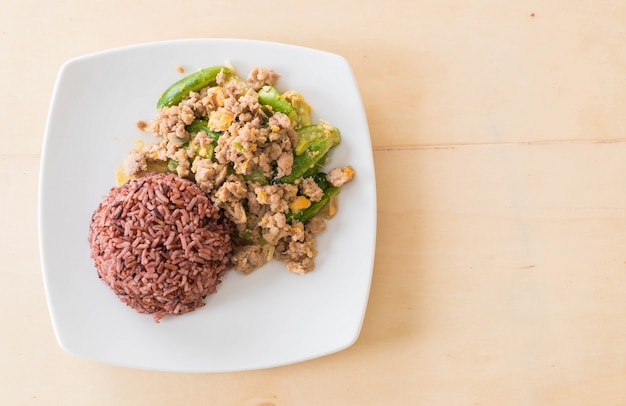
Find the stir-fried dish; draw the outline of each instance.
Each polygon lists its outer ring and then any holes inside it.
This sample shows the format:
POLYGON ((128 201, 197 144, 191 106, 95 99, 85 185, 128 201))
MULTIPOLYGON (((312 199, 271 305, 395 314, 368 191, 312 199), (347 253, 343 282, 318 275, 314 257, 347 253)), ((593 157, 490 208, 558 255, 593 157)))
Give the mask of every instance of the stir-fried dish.
POLYGON ((277 89, 278 74, 268 69, 254 68, 245 81, 232 67, 216 66, 203 69, 184 77, 165 90, 157 102, 157 116, 149 122, 139 122, 138 126, 158 137, 155 143, 144 144, 129 154, 125 161, 123 181, 139 177, 152 172, 168 172, 196 183, 232 224, 234 248, 231 260, 236 269, 247 273, 274 259, 284 261, 288 270, 302 274, 312 270, 316 253, 315 235, 325 229, 325 221, 333 216, 337 209, 337 195, 344 184, 352 179, 355 173, 349 166, 326 169, 333 148, 341 142, 340 131, 325 121, 312 122, 311 107, 299 92, 289 90, 281 93, 277 89))

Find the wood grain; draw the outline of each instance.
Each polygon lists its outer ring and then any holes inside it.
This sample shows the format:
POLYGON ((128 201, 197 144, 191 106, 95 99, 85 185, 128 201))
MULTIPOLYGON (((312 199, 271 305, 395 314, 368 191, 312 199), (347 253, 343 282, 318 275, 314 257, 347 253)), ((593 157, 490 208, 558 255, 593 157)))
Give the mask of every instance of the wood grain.
POLYGON ((626 172, 626 80, 626 4, 618 0, 530 2, 481 1, 359 2, 349 0, 290 3, 233 1, 218 4, 192 0, 174 5, 164 1, 83 1, 49 2, 0 0, 0 86, 3 90, 0 139, 0 275, 4 287, 0 300, 0 391, 4 403, 14 405, 294 405, 626 405, 626 172), (42 138, 56 75, 63 61, 91 52, 149 41, 194 37, 256 38, 318 48, 345 56, 354 70, 368 116, 375 157, 378 199, 378 240, 371 294, 361 336, 353 346, 334 355, 280 368, 224 374, 171 374, 112 367, 64 354, 55 341, 47 310, 39 263, 37 233, 37 187, 42 138))

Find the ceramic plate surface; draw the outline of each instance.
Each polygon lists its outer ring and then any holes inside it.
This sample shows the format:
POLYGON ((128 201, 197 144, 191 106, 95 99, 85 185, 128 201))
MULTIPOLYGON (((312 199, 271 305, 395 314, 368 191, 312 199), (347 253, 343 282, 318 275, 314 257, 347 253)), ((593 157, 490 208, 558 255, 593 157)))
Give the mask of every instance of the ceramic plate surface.
POLYGON ((365 113, 356 82, 347 60, 335 54, 289 45, 247 40, 200 39, 152 43, 105 51, 70 60, 60 69, 52 99, 43 146, 39 192, 39 233, 43 276, 53 328, 60 346, 68 352, 97 361, 134 368, 187 372, 219 372, 265 368, 303 361, 345 349, 355 342, 360 332, 368 298, 373 267, 376 227, 376 187, 371 145, 365 113), (302 276, 288 272, 282 263, 274 261, 248 275, 230 271, 219 286, 217 294, 207 296, 205 307, 178 317, 166 317, 157 325, 150 315, 139 314, 119 301, 112 291, 98 278, 90 256, 87 238, 91 215, 101 200, 115 184, 115 174, 128 152, 148 136, 134 126, 138 120, 148 121, 156 115, 156 101, 163 90, 183 76, 175 68, 182 65, 188 73, 201 68, 221 64, 228 60, 244 79, 255 65, 270 68, 282 75, 276 86, 280 91, 292 89, 300 92, 312 106, 314 122, 323 119, 340 129, 343 142, 333 151, 330 166, 352 165, 356 171, 356 179, 343 187, 339 199, 339 212, 327 225, 327 230, 318 235, 318 253, 315 271, 302 276))

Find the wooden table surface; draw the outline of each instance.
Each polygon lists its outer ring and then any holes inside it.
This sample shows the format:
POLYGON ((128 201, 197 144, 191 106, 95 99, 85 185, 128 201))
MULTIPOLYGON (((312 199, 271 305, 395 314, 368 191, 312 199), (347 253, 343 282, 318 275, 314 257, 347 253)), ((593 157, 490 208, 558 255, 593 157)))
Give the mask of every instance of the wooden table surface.
POLYGON ((0 87, 2 91, 0 145, 0 275, 4 292, 0 296, 0 404, 14 405, 626 405, 626 3, 617 0, 487 1, 345 1, 285 2, 129 0, 44 2, 35 0, 0 1, 0 87), (54 339, 43 287, 37 235, 37 190, 42 141, 53 86, 61 63, 73 57, 114 47, 160 40, 203 37, 250 38, 307 46, 343 55, 353 67, 364 101, 374 148, 378 198, 378 234, 371 294, 360 338, 348 349, 325 357, 274 369, 218 374, 180 374, 135 370, 101 364, 64 353, 54 339))

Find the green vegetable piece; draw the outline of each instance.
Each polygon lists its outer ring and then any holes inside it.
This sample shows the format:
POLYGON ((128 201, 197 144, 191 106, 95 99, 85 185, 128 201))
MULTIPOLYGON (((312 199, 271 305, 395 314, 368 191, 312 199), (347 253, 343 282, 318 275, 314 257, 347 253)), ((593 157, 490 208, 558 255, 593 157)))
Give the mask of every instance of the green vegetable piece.
POLYGON ((306 151, 308 147, 310 142, 317 137, 323 136, 323 132, 320 133, 318 130, 318 125, 311 125, 309 126, 301 127, 296 130, 298 137, 298 142, 295 149, 295 154, 300 155, 306 151))
POLYGON ((173 84, 162 93, 157 103, 157 108, 160 109, 164 107, 177 105, 186 95, 193 91, 198 91, 203 88, 212 84, 215 83, 217 75, 223 70, 226 74, 230 73, 229 69, 224 66, 215 66, 213 67, 205 68, 186 76, 173 84))
POLYGON ((327 174, 322 172, 321 172, 314 174, 313 178, 316 183, 322 190, 326 190, 328 187, 332 186, 330 182, 329 182, 327 178, 327 174))
POLYGON ((202 158, 212 158, 214 152, 214 148, 215 148, 213 144, 210 144, 206 146, 201 148, 199 147, 197 148, 196 155, 202 158))
POLYGON ((256 241, 253 234, 250 230, 247 229, 239 233, 239 237, 244 240, 247 244, 252 245, 256 243, 256 241))
POLYGON ((317 173, 326 160, 329 150, 340 143, 340 133, 338 129, 324 124, 302 127, 298 133, 299 139, 299 143, 296 147, 294 157, 294 161, 291 174, 277 180, 283 183, 293 183, 299 178, 312 176, 317 173), (298 154, 298 148, 302 149, 303 144, 305 146, 304 151, 298 154))
POLYGON ((340 192, 340 188, 332 186, 328 186, 324 191, 322 198, 318 201, 311 204, 308 208, 295 212, 289 212, 286 217, 289 222, 295 221, 299 221, 305 223, 313 217, 330 201, 331 197, 336 195, 340 192))
POLYGON ((211 137, 216 142, 222 134, 219 132, 212 131, 208 126, 208 122, 206 120, 196 119, 191 123, 184 128, 191 134, 196 134, 200 132, 204 132, 211 137))
POLYGON ((215 144, 219 138, 223 134, 219 132, 211 131, 208 126, 208 122, 200 119, 196 119, 190 124, 185 127, 188 132, 193 135, 203 131, 205 133, 214 140, 214 143, 207 145, 203 149, 196 145, 194 149, 197 155, 203 158, 211 158, 213 155, 215 147, 215 144))
POLYGON ((317 163, 321 160, 334 145, 330 140, 324 139, 318 139, 311 142, 308 149, 301 155, 295 155, 291 174, 282 177, 278 180, 283 183, 293 183, 297 180, 303 177, 304 174, 311 169, 315 168, 317 163))
POLYGON ((251 173, 243 176, 245 181, 252 182, 257 182, 264 186, 269 185, 269 182, 267 178, 263 173, 263 172, 259 170, 256 170, 251 173))
POLYGON ((179 164, 178 161, 177 161, 173 159, 168 159, 167 164, 167 169, 168 171, 173 173, 177 173, 177 168, 179 164))
POLYGON ((270 106, 274 112, 280 112, 285 114, 289 117, 292 122, 297 122, 297 114, 295 111, 294 106, 281 96, 277 90, 273 87, 268 85, 261 88, 258 93, 258 99, 260 104, 270 106))
POLYGON ((300 155, 306 151, 309 145, 313 140, 327 138, 334 144, 333 146, 340 144, 340 134, 338 129, 326 125, 320 124, 318 125, 311 125, 299 128, 296 131, 298 138, 298 142, 295 149, 295 154, 300 155))
POLYGON ((246 244, 251 245, 264 245, 268 243, 266 242, 262 236, 260 230, 257 226, 259 219, 257 215, 250 214, 245 228, 237 232, 238 237, 242 239, 246 244))
POLYGON ((311 124, 311 116, 310 118, 311 109, 310 105, 306 102, 303 96, 297 92, 291 90, 283 93, 282 97, 291 104, 294 108, 297 117, 294 123, 294 128, 298 129, 299 128, 307 126, 311 124))
MULTIPOLYGON (((309 168, 302 176, 302 178, 312 177, 313 176, 319 173, 319 172, 326 162, 328 158, 328 153, 326 153, 323 157, 318 160, 313 167, 309 168)), ((324 189, 323 186, 322 189, 324 189)))

